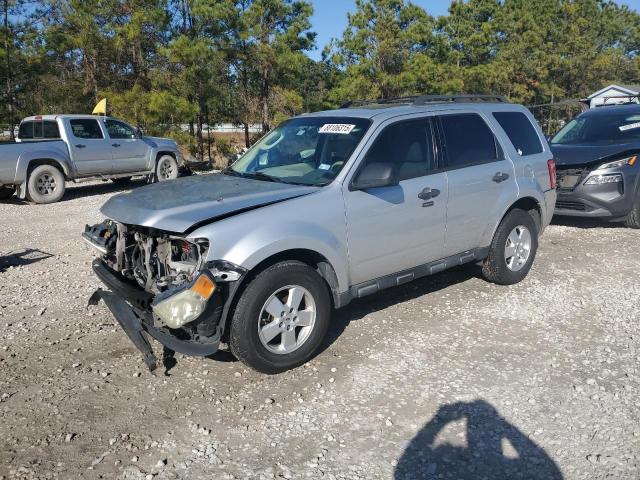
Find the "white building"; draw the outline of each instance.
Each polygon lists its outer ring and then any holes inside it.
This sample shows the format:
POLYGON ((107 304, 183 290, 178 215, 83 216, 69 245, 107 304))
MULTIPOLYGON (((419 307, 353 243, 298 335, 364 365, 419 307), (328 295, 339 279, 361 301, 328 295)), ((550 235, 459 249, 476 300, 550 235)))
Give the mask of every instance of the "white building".
POLYGON ((612 84, 590 95, 584 102, 588 104, 590 108, 599 107, 599 106, 620 104, 627 103, 640 103, 638 95, 640 94, 640 85, 618 85, 612 84))

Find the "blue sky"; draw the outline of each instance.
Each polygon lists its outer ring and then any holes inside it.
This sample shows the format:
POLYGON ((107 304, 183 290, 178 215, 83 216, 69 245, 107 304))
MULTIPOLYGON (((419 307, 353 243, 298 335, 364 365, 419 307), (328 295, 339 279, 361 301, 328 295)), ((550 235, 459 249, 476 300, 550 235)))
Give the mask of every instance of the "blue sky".
MULTIPOLYGON (((312 0, 314 8, 314 14, 312 18, 312 30, 317 32, 316 42, 317 46, 317 50, 309 52, 309 56, 315 59, 319 59, 321 54, 322 48, 334 37, 340 37, 347 25, 347 13, 354 10, 355 0, 312 0)), ((413 3, 421 6, 427 10, 432 16, 445 15, 451 0, 413 0, 413 3)), ((625 4, 636 10, 640 9, 640 0, 621 0, 617 2, 625 4)))

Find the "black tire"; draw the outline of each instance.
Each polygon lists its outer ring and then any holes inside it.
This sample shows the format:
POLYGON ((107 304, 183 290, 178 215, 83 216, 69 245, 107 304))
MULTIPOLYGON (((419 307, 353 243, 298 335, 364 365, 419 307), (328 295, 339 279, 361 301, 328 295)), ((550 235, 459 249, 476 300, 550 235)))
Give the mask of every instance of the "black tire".
POLYGON ((15 188, 11 187, 0 187, 0 200, 5 200, 11 198, 15 192, 15 188))
POLYGON ((517 283, 523 280, 527 275, 534 261, 538 246, 538 231, 535 221, 528 212, 520 209, 514 209, 507 213, 498 227, 495 234, 490 248, 488 257, 485 260, 482 267, 482 272, 485 279, 496 284, 509 285, 517 283), (528 256, 525 263, 518 267, 518 271, 510 268, 505 257, 508 239, 512 232, 520 226, 526 227, 530 234, 530 246, 528 256))
POLYGON ((166 181, 174 179, 178 177, 179 171, 178 164, 175 158, 170 155, 163 155, 157 160, 156 169, 156 181, 161 182, 166 181))
POLYGON ((635 202, 633 207, 631 211, 625 219, 625 226, 636 229, 640 229, 640 194, 635 202))
MULTIPOLYGON (((229 345, 234 356, 250 367, 262 373, 271 374, 279 373, 296 367, 306 362, 314 356, 325 337, 329 324, 332 310, 331 299, 326 283, 315 270, 302 262, 294 261, 284 261, 268 268, 259 274, 247 285, 235 307, 229 330, 229 345), (315 322, 305 341, 295 350, 289 353, 274 353, 263 344, 258 333, 258 327, 265 303, 278 290, 292 285, 303 287, 312 297, 315 304, 315 322)), ((295 327, 293 331, 302 332, 295 327)))
POLYGON ((65 192, 65 179, 61 171, 56 167, 49 165, 40 165, 33 170, 30 174, 27 183, 27 197, 33 202, 39 204, 45 204, 54 203, 60 200, 63 196, 65 192))
POLYGON ((128 177, 124 177, 112 178, 111 181, 116 184, 119 185, 125 185, 131 181, 132 179, 132 177, 130 176, 128 177))

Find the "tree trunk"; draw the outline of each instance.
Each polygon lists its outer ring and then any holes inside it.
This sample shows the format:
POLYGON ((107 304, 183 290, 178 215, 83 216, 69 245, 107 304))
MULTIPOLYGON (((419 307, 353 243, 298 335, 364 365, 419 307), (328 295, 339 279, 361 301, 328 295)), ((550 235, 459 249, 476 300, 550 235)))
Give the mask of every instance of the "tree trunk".
POLYGON ((249 148, 250 146, 250 139, 249 128, 249 124, 248 122, 244 122, 243 125, 244 129, 245 143, 246 148, 249 148))
POLYGON ((269 82, 267 77, 269 73, 265 72, 263 78, 261 87, 260 102, 261 115, 262 129, 262 133, 266 133, 270 130, 269 119, 269 106, 268 102, 269 92, 269 82))
POLYGON ((14 100, 12 88, 11 50, 10 34, 8 16, 8 0, 4 0, 3 8, 4 12, 4 32, 5 36, 4 41, 4 46, 6 57, 6 93, 8 105, 8 109, 10 138, 11 142, 15 139, 14 128, 15 130, 14 105, 14 100))

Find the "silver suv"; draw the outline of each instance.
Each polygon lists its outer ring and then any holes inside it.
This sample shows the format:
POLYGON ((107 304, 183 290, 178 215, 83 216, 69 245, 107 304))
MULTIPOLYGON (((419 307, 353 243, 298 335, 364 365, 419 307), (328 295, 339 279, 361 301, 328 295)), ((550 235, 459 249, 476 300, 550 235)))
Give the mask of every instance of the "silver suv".
POLYGON ((101 209, 107 221, 87 228, 82 236, 102 253, 93 269, 110 290, 97 290, 90 303, 103 299, 152 369, 157 365, 144 331, 171 350, 192 355, 211 355, 225 341, 237 358, 259 371, 272 374, 306 363, 320 347, 330 322, 332 310, 359 298, 465 263, 480 263, 485 279, 501 284, 515 284, 526 276, 535 257, 539 237, 552 217, 555 201, 555 168, 547 142, 528 110, 493 96, 426 96, 366 104, 299 116, 280 124, 222 174, 186 178, 143 187, 111 198, 101 209))

